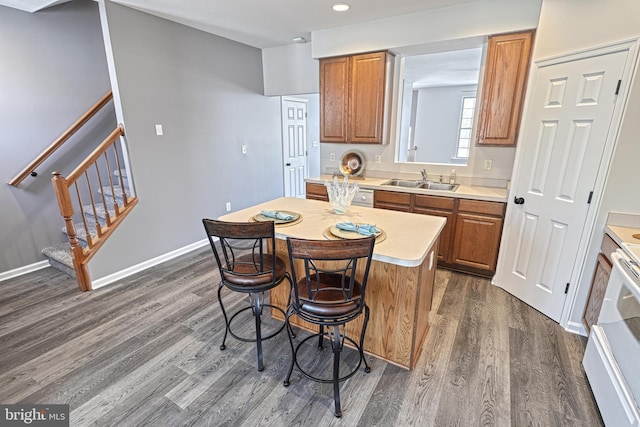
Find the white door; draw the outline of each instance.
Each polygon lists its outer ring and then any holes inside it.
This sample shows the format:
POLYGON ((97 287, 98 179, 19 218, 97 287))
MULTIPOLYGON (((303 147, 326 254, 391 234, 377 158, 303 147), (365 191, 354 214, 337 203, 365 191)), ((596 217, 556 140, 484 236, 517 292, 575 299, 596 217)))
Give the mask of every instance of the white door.
POLYGON ((307 105, 306 100, 298 100, 290 98, 282 98, 283 154, 284 176, 284 192, 285 196, 303 198, 305 197, 305 180, 308 176, 307 165, 307 105))
POLYGON ((536 72, 531 101, 519 143, 518 157, 505 226, 495 283, 523 301, 556 321, 560 319, 566 296, 566 290, 584 233, 591 193, 595 184, 611 124, 619 86, 628 54, 626 50, 540 67, 536 72))

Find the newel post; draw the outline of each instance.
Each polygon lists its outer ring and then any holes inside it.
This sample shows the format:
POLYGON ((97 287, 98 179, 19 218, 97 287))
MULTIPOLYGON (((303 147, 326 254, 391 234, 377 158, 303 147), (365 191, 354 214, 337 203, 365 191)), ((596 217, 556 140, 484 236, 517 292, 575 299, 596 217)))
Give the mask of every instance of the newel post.
POLYGON ((81 291, 87 291, 91 290, 91 284, 88 270, 84 262, 84 254, 83 249, 78 240, 76 230, 73 221, 73 208, 66 178, 62 177, 59 171, 54 171, 52 181, 60 212, 65 222, 66 231, 69 238, 70 248, 72 258, 78 284, 81 291))

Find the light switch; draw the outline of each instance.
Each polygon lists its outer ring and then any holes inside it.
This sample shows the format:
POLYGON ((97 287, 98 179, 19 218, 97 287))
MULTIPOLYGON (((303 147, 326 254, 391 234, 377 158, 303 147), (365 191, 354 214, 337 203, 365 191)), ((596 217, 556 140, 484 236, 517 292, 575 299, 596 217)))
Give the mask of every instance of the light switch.
POLYGON ((242 150, 242 154, 247 154, 247 147, 246 145, 242 145, 241 152, 242 150))
POLYGON ((163 128, 161 124, 156 124, 155 127, 155 131, 157 136, 162 136, 163 134, 163 128))
POLYGON ((484 163, 484 170, 488 170, 488 171, 492 170, 492 160, 485 160, 484 163))

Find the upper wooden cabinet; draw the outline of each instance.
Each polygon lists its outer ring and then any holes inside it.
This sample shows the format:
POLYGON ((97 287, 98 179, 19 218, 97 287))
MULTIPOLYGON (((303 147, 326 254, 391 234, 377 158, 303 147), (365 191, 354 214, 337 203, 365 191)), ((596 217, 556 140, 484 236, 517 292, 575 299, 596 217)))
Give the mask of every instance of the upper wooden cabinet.
POLYGON ((519 128, 527 76, 529 68, 532 43, 535 30, 521 32, 498 35, 489 37, 484 77, 482 85, 482 94, 480 116, 478 123, 477 144, 482 145, 515 146, 519 128))
POLYGON ((358 143, 386 143, 384 135, 387 126, 390 98, 392 61, 393 55, 388 52, 376 52, 357 55, 320 59, 320 141, 325 142, 358 143))

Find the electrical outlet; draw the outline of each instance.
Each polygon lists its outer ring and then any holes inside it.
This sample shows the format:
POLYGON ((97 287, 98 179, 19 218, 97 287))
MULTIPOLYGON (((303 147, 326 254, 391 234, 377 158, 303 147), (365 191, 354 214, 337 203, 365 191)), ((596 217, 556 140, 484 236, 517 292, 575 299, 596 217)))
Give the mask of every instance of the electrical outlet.
POLYGON ((492 160, 485 160, 484 163, 484 170, 490 171, 491 169, 492 171, 492 160))
POLYGON ((231 204, 232 203, 228 202, 226 204, 226 209, 227 213, 229 211, 231 211, 231 204))
POLYGON ((375 155, 374 160, 374 162, 378 164, 381 163, 381 156, 379 155, 375 155))
POLYGON ((241 149, 242 153, 243 154, 247 154, 247 147, 246 145, 242 145, 241 149))
POLYGON ((335 161, 336 159, 335 153, 330 153, 330 161, 335 161))
POLYGON ((162 136, 163 134, 163 128, 161 124, 156 124, 155 127, 155 131, 157 136, 162 136))

